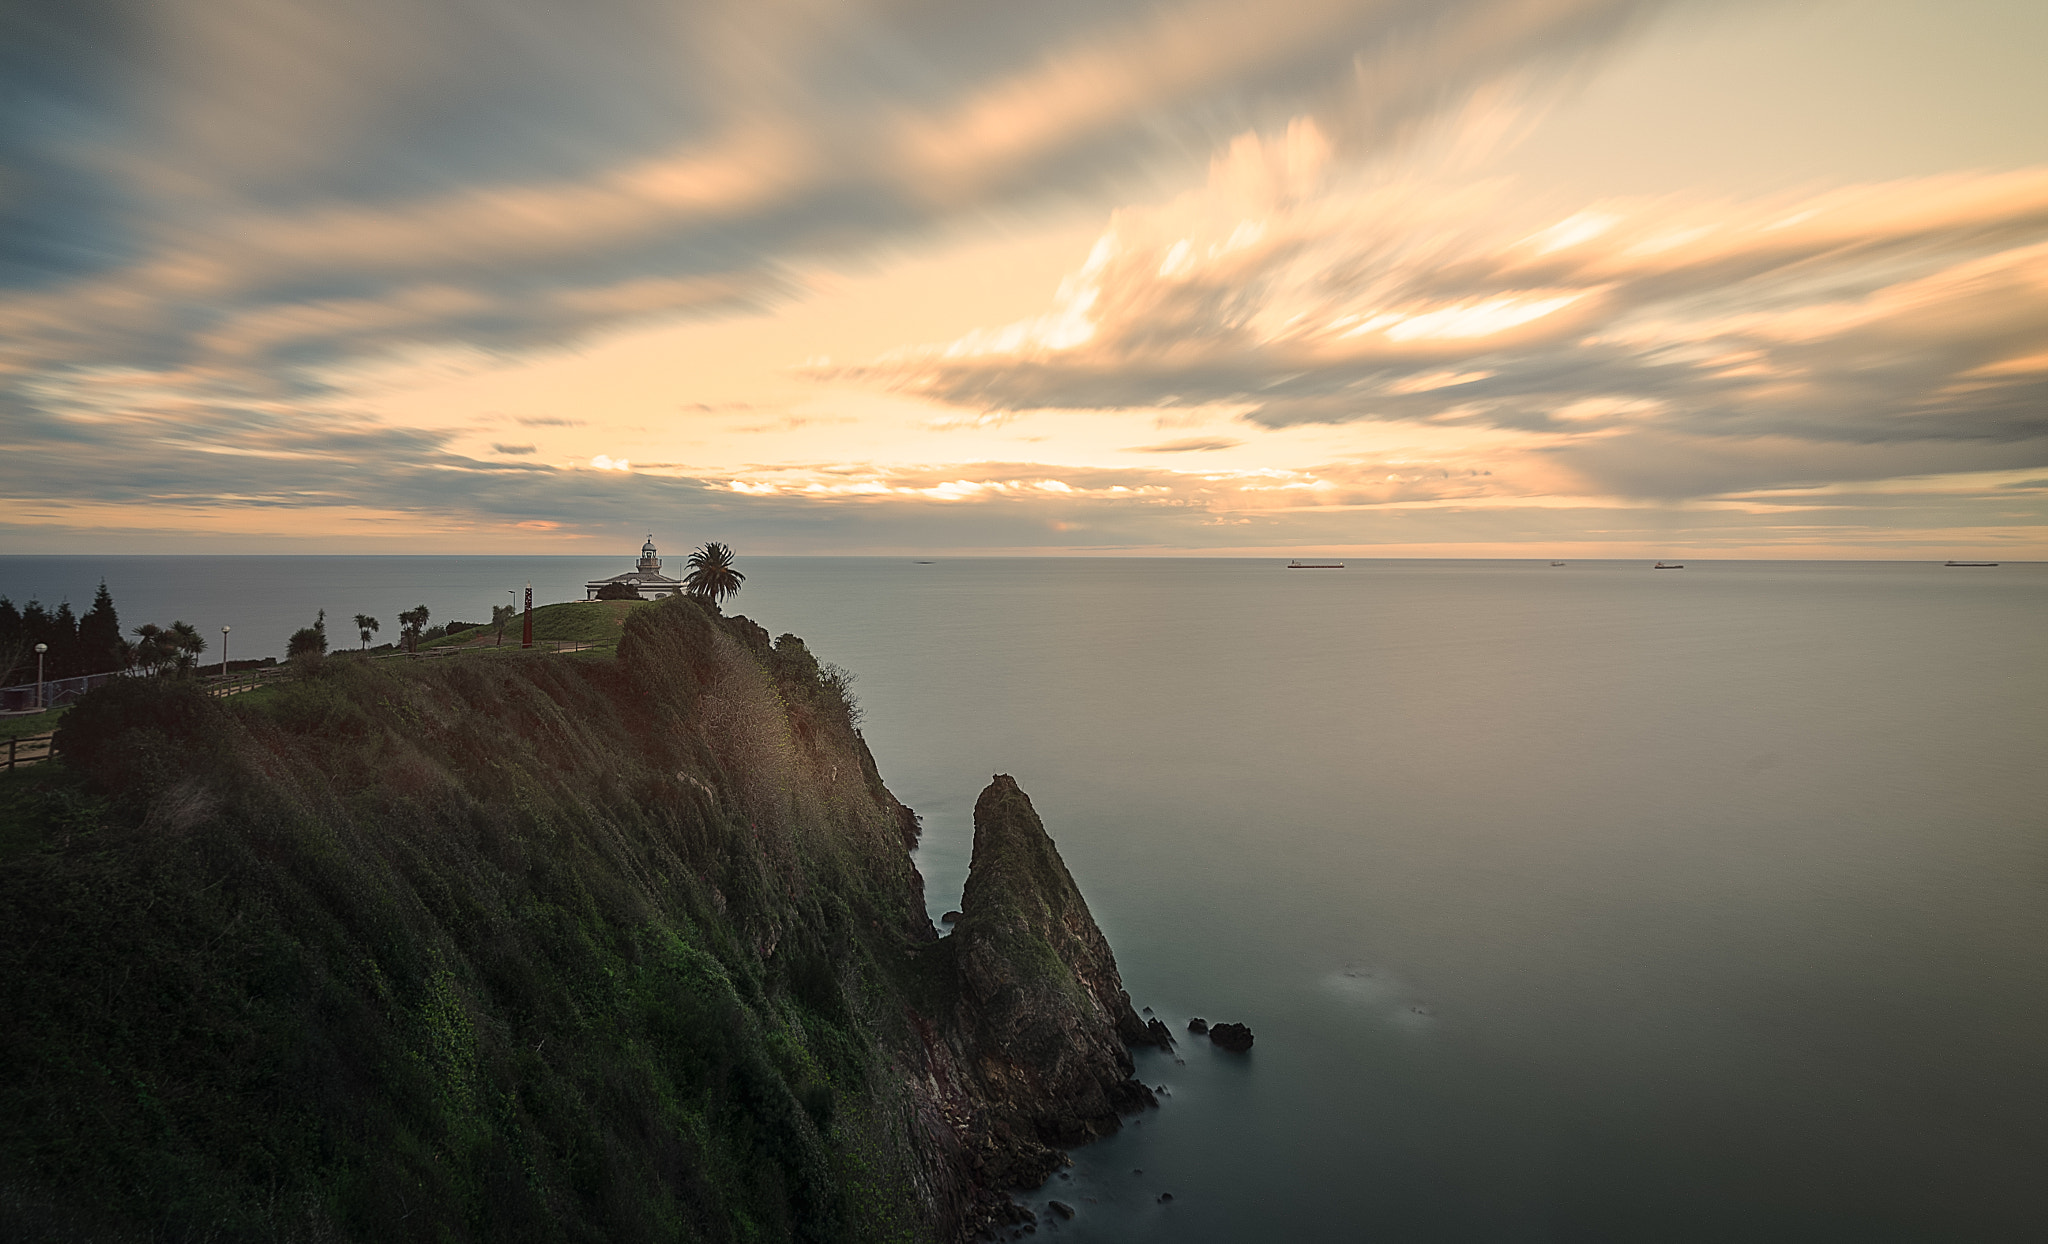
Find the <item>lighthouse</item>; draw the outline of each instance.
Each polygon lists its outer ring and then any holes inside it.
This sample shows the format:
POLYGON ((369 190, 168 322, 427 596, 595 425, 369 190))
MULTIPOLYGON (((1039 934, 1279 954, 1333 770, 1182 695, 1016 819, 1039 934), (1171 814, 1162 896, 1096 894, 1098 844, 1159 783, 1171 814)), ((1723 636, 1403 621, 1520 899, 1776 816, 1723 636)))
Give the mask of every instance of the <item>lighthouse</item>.
POLYGON ((633 570, 606 578, 589 581, 586 585, 586 600, 597 599, 599 591, 613 584, 622 585, 642 599, 658 599, 663 597, 683 594, 684 586, 682 582, 661 574, 662 561, 650 532, 640 551, 640 556, 633 570))

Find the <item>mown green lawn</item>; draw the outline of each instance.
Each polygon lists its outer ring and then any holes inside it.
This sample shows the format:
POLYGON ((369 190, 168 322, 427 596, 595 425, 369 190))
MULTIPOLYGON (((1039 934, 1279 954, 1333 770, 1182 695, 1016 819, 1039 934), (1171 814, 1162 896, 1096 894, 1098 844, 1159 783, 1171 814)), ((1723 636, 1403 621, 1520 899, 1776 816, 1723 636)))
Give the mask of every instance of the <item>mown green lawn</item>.
POLYGON ((39 714, 0 717, 0 745, 4 745, 5 739, 45 733, 54 729, 63 715, 71 706, 67 706, 51 709, 39 714))
MULTIPOLYGON (((534 638, 538 641, 553 641, 615 645, 621 636, 627 616, 635 610, 654 603, 647 601, 578 601, 539 606, 534 611, 534 638)), ((424 646, 430 648, 453 646, 496 645, 497 633, 494 628, 483 626, 458 631, 424 646)), ((516 650, 522 635, 522 619, 516 617, 504 628, 504 647, 516 650)))

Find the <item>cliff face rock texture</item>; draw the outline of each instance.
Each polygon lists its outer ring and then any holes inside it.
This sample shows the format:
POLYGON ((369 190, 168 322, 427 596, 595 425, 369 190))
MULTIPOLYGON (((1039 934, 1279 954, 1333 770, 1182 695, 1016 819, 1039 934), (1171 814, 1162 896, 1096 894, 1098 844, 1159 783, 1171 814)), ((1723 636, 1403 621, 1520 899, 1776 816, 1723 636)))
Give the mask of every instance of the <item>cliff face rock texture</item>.
POLYGON ((951 1012, 944 1017, 945 1048, 933 1051, 937 1082, 950 1084, 963 1119, 960 1131, 983 1187, 1036 1187, 1064 1160, 1058 1149, 1117 1131, 1121 1115, 1156 1103, 1151 1091, 1134 1080, 1129 1045, 1150 1041, 1124 990, 1110 949, 1024 791, 1007 775, 997 775, 976 801, 974 848, 959 921, 945 942, 951 1012))
POLYGON ((5 776, 0 806, 0 1239, 259 1241, 954 1241, 1012 1214, 1005 1190, 1041 1181, 1063 1146, 1105 1133, 1145 1099, 1122 1043, 1142 1038, 1103 938, 1021 790, 999 777, 977 806, 974 865, 956 931, 937 936, 910 856, 917 820, 889 793, 856 729, 844 685, 798 641, 678 598, 634 610, 614 658, 508 653, 410 665, 337 658, 285 685, 219 702, 175 681, 121 680, 72 709, 59 733, 66 760, 5 776))

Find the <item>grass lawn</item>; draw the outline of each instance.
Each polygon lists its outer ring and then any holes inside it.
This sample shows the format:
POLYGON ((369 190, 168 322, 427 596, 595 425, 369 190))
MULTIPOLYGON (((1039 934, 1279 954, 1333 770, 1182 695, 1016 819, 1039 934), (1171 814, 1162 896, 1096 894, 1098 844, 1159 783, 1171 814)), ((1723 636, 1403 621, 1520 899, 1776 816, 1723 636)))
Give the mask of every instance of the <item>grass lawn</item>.
MULTIPOLYGON (((621 636, 626 617, 633 611, 654 603, 647 601, 577 601, 536 607, 533 614, 534 638, 538 641, 558 641, 615 645, 621 636)), ((487 625, 458 631, 423 646, 429 648, 456 646, 496 646, 496 631, 487 625)), ((505 626, 505 648, 516 650, 520 642, 522 619, 515 618, 505 626)))
MULTIPOLYGON (((37 714, 0 717, 0 746, 9 738, 41 734, 53 730, 64 713, 69 711, 69 704, 37 714)), ((4 756, 0 756, 0 762, 4 762, 4 756)))

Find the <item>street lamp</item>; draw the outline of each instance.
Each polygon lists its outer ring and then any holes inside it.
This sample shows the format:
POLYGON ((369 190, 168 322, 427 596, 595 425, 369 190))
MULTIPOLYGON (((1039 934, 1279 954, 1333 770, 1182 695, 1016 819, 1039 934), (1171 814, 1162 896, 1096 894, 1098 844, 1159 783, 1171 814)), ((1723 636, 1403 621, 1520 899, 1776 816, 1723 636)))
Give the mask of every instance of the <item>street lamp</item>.
POLYGON ((228 638, 231 627, 224 624, 221 628, 222 638, 222 676, 224 680, 228 673, 228 638))
POLYGON ((38 683, 37 708, 39 712, 47 707, 46 703, 44 683, 44 656, 49 646, 45 643, 38 643, 33 647, 38 659, 38 683))

